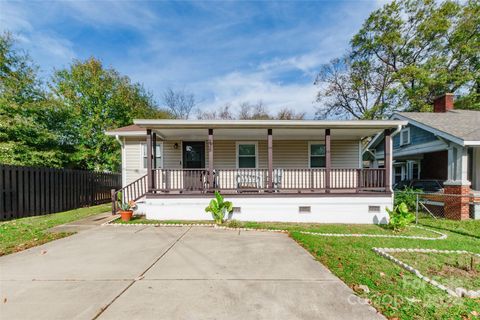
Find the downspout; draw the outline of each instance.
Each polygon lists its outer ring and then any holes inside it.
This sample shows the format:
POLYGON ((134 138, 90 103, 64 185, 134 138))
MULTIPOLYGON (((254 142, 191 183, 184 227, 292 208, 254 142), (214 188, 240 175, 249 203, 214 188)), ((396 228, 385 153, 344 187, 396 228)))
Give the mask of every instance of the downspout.
POLYGON ((126 184, 126 176, 125 159, 125 154, 124 145, 125 147, 124 141, 121 140, 119 136, 120 135, 115 135, 115 139, 117 140, 121 147, 121 168, 122 182, 122 186, 123 188, 126 184))

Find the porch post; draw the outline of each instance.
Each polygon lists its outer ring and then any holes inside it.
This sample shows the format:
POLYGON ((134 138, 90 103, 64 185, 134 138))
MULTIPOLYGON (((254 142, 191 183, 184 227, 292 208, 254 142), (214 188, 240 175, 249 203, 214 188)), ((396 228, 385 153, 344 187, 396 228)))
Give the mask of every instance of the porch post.
POLYGON ((385 131, 384 129, 384 161, 385 175, 384 180, 385 186, 385 190, 391 192, 392 190, 392 176, 391 172, 392 168, 392 150, 391 131, 390 129, 386 129, 385 131))
POLYGON ((157 168, 157 153, 156 155, 157 138, 155 131, 152 135, 152 144, 153 144, 152 148, 153 152, 152 161, 153 165, 152 166, 152 188, 155 189, 156 187, 156 179, 155 170, 153 170, 157 168))
POLYGON ((153 188, 153 182, 152 161, 152 134, 151 129, 147 129, 147 147, 146 145, 147 151, 147 187, 149 193, 153 188))
POLYGON ((268 133, 267 139, 268 153, 268 180, 267 178, 268 184, 267 188, 268 186, 269 191, 273 191, 273 142, 272 129, 268 129, 267 133, 268 133))
POLYGON ((208 181, 209 189, 213 189, 214 188, 213 165, 213 129, 208 129, 208 158, 209 162, 208 169, 208 181))
POLYGON ((325 129, 325 151, 326 155, 325 160, 326 160, 325 183, 325 188, 327 193, 331 192, 330 191, 330 184, 331 164, 331 134, 330 136, 331 130, 329 129, 325 129))

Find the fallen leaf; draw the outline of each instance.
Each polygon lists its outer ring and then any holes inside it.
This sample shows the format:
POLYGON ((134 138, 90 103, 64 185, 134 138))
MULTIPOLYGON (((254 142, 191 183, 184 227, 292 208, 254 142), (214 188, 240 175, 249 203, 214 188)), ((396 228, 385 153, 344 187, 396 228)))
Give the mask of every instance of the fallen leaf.
POLYGON ((480 314, 476 311, 472 311, 471 314, 476 317, 480 316, 478 315, 480 314))
POLYGON ((381 272, 380 271, 380 276, 383 277, 385 277, 385 273, 381 272))
POLYGON ((46 250, 42 250, 41 253, 43 255, 47 253, 47 251, 46 250))

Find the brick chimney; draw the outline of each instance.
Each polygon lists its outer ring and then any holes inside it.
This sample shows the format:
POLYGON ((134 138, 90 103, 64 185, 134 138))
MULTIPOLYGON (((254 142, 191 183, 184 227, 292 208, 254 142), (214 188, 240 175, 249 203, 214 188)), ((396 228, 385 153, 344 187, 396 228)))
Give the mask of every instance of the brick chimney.
POLYGON ((446 93, 434 99, 434 112, 437 113, 442 113, 453 110, 454 108, 454 102, 453 104, 454 97, 453 93, 446 93))

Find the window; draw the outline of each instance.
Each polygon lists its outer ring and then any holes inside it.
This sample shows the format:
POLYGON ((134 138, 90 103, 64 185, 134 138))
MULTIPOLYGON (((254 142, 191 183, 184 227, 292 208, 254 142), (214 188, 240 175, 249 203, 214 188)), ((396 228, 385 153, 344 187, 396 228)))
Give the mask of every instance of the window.
POLYGON ((400 131, 400 146, 401 146, 405 145, 410 144, 410 128, 405 128, 400 131))
POLYGON ((311 168, 324 168, 326 165, 326 154, 325 145, 322 143, 310 143, 309 149, 310 165, 311 168))
POLYGON ((407 164, 407 175, 406 173, 407 179, 419 179, 420 177, 420 162, 419 160, 417 161, 408 161, 407 164))
POLYGON ((396 184, 402 181, 404 177, 403 172, 403 165, 398 165, 393 167, 393 172, 394 178, 393 183, 396 184))
POLYGON ((238 142, 237 145, 237 168, 257 168, 257 142, 238 142))
MULTIPOLYGON (((163 145, 161 144, 157 144, 156 147, 156 168, 161 168, 162 166, 162 150, 163 145)), ((147 146, 146 144, 142 144, 142 152, 143 164, 143 168, 147 168, 147 146)))

